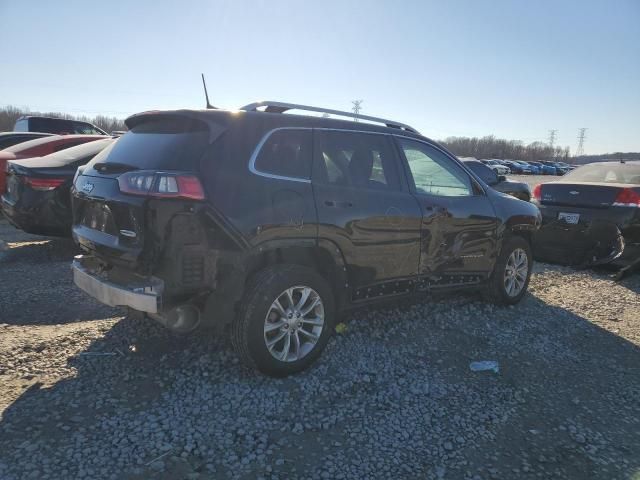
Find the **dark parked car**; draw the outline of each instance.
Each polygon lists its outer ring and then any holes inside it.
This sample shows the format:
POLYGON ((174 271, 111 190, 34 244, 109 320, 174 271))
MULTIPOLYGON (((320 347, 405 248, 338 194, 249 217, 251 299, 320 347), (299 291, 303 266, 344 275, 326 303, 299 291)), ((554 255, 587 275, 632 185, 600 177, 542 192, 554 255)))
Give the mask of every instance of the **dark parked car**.
POLYGON ((101 135, 108 135, 105 131, 90 123, 81 121, 58 118, 41 116, 22 116, 15 122, 14 131, 31 132, 39 132, 57 134, 63 135, 68 134, 101 135))
POLYGON ((63 136, 55 135, 28 141, 6 148, 0 152, 0 195, 4 192, 6 188, 5 180, 6 172, 6 165, 8 161, 12 160, 43 156, 78 145, 88 142, 104 139, 105 137, 101 135, 67 135, 63 136))
POLYGON ((491 168, 479 161, 475 160, 466 160, 462 162, 484 182, 493 189, 513 196, 524 201, 530 201, 531 193, 529 186, 525 183, 511 180, 504 176, 498 174, 491 168))
POLYGON ((66 149, 46 156, 10 161, 7 166, 7 192, 1 196, 1 205, 4 214, 13 225, 29 233, 58 236, 71 236, 71 222, 70 187, 78 167, 85 164, 101 151, 116 140, 107 138, 66 149))
POLYGON ((52 134, 45 133, 31 132, 0 132, 0 151, 7 148, 27 141, 36 139, 47 136, 51 136, 52 134))
POLYGON ((640 257, 640 162, 601 162, 582 166, 568 173, 559 180, 538 185, 533 190, 533 201, 539 206, 543 219, 542 227, 535 235, 534 253, 541 259, 563 263, 589 265, 613 262, 624 264, 635 261, 640 257))
POLYGON ((516 304, 526 292, 532 265, 529 239, 541 222, 536 206, 509 198, 483 185, 447 150, 402 123, 365 116, 357 118, 378 124, 287 114, 288 110, 307 110, 351 117, 350 113, 276 102, 259 102, 233 112, 223 110, 147 112, 127 118, 128 132, 81 169, 72 189, 74 238, 85 253, 73 261, 74 282, 105 305, 124 305, 147 314, 175 331, 190 331, 202 323, 230 329, 233 345, 244 362, 270 375, 285 375, 306 368, 322 353, 340 312, 376 301, 411 294, 459 288, 482 288, 495 303, 516 304))

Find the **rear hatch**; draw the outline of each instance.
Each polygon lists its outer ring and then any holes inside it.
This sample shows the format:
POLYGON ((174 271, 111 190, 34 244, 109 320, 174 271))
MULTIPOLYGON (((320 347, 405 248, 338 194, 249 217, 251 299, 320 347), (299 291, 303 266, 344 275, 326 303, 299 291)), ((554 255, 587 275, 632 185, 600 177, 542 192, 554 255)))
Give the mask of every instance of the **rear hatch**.
POLYGON ((127 121, 130 130, 114 144, 101 152, 88 164, 79 170, 72 189, 73 201, 73 235, 81 247, 109 263, 147 272, 161 249, 167 224, 176 213, 194 210, 204 197, 203 189, 194 195, 192 190, 201 187, 198 178, 200 161, 207 148, 222 130, 219 125, 207 122, 206 117, 198 112, 151 112, 130 117, 127 121))

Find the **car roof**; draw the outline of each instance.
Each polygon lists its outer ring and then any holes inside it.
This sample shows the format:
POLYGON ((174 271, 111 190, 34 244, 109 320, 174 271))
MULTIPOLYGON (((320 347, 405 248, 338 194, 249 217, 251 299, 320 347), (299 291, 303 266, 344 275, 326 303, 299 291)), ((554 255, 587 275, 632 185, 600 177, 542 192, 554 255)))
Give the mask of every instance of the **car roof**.
POLYGON ((105 137, 104 135, 85 135, 80 134, 76 135, 55 135, 39 138, 18 144, 3 150, 4 152, 19 153, 32 148, 49 143, 63 144, 75 141, 77 139, 101 139, 105 137))
POLYGON ((91 155, 95 155, 117 140, 116 138, 100 136, 103 139, 85 143, 40 157, 33 157, 25 159, 15 160, 14 163, 23 165, 29 167, 37 168, 46 167, 52 168, 64 166, 77 160, 91 155))
POLYGON ((361 121, 357 122, 335 118, 326 118, 318 116, 296 114, 292 113, 280 113, 257 111, 210 109, 193 110, 188 108, 178 110, 159 110, 143 112, 130 116, 124 121, 129 130, 144 122, 151 117, 166 116, 181 116, 199 120, 210 126, 230 125, 235 120, 240 119, 263 124, 266 130, 270 130, 269 124, 272 124, 272 128, 296 127, 323 128, 342 130, 356 130, 360 131, 392 134, 425 140, 434 141, 420 134, 398 128, 361 121))
POLYGON ((640 165, 640 160, 630 160, 628 161, 620 162, 620 161, 598 162, 593 162, 585 164, 580 165, 578 166, 595 165, 607 166, 618 165, 640 165))
POLYGON ((13 131, 10 131, 6 132, 0 132, 0 137, 17 136, 32 136, 40 138, 40 137, 47 136, 51 136, 56 134, 54 134, 41 132, 29 132, 13 131))

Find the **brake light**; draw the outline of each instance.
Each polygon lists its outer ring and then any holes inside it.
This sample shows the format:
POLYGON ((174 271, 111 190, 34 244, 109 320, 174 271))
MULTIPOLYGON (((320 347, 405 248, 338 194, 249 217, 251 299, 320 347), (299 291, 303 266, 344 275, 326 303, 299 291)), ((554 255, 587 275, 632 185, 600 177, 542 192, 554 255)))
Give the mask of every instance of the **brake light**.
POLYGON ((640 194, 631 188, 623 188, 616 197, 614 201, 613 206, 623 206, 640 208, 640 194))
POLYGON ((44 178, 24 177, 25 184, 35 190, 40 191, 51 191, 55 189, 64 183, 66 179, 54 178, 44 178))
POLYGON ((532 191, 532 198, 537 201, 540 202, 541 200, 541 191, 542 185, 540 184, 536 184, 538 185, 535 185, 532 191))
POLYGON ((150 171, 133 171, 122 174, 118 178, 118 184, 121 192, 134 195, 147 196, 163 198, 176 198, 196 200, 204 200, 205 196, 201 183, 197 177, 191 174, 173 173, 150 171))

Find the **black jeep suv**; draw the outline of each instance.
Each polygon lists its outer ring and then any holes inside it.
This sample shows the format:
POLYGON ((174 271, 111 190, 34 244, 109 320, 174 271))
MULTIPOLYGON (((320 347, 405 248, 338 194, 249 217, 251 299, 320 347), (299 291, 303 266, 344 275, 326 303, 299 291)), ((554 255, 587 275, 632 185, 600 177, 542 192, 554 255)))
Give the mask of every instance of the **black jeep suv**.
POLYGON ((73 188, 73 236, 86 254, 76 257, 73 264, 74 281, 81 289, 107 305, 128 307, 145 313, 175 331, 188 332, 200 325, 228 326, 235 349, 246 363, 269 375, 284 375, 304 369, 318 357, 328 341, 339 312, 380 299, 451 288, 482 288, 491 300, 503 304, 516 304, 526 292, 532 266, 530 238, 541 222, 536 206, 492 190, 444 148, 401 123, 359 115, 360 122, 283 113, 289 110, 309 110, 352 117, 349 113, 275 102, 259 102, 235 111, 213 110, 151 111, 127 118, 129 131, 78 171, 73 188))

